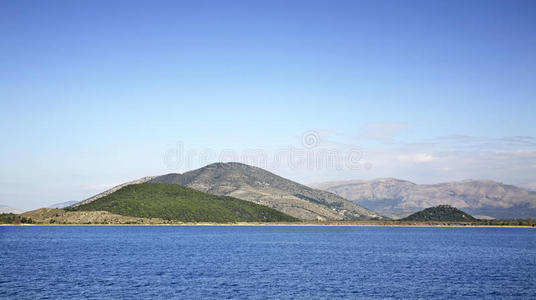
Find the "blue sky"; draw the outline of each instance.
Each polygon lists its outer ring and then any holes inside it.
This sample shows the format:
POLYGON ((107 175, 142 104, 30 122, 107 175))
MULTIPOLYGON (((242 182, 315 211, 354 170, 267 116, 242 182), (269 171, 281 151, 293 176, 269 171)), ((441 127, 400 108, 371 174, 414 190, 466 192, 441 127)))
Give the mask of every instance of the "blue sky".
POLYGON ((360 151, 361 168, 297 168, 285 163, 266 166, 274 172, 303 183, 330 180, 397 177, 424 183, 471 178, 486 178, 516 184, 536 182, 536 17, 535 1, 131 1, 0 1, 0 117, 2 146, 0 150, 0 204, 29 209, 69 200, 80 200, 113 185, 142 176, 184 171, 217 160, 228 149, 240 154, 256 148, 271 157, 288 148, 303 149, 302 134, 312 131, 317 139, 313 150, 329 149, 343 154, 360 151), (174 165, 165 162, 166 153, 182 147, 186 151, 201 153, 208 148, 214 155, 174 165))

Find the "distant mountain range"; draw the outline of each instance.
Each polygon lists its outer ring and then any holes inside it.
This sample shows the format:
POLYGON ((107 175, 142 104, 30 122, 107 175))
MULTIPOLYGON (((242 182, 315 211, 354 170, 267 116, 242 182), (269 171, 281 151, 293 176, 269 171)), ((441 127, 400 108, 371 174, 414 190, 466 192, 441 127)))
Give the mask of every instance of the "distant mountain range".
POLYGON ((444 204, 450 205, 462 210, 478 218, 514 219, 519 218, 536 217, 536 192, 531 191, 514 186, 488 180, 470 180, 432 184, 416 184, 408 181, 391 178, 384 178, 367 181, 362 180, 350 181, 341 181, 312 184, 312 187, 332 192, 385 216, 393 218, 402 218, 423 209, 444 204))
POLYGON ((536 191, 536 181, 532 181, 534 182, 526 182, 516 185, 522 188, 526 189, 530 191, 536 191))
POLYGON ((371 211, 332 193, 308 187, 278 176, 263 169, 239 163, 215 163, 202 168, 181 174, 176 173, 153 177, 146 177, 123 184, 73 205, 72 207, 90 203, 115 192, 124 187, 144 183, 165 183, 182 185, 206 193, 222 196, 228 196, 266 206, 299 219, 306 220, 356 220, 381 219, 381 216, 371 211))
POLYGON ((2 205, 0 205, 0 214, 4 213, 8 213, 19 214, 23 212, 20 209, 14 208, 8 206, 2 205))

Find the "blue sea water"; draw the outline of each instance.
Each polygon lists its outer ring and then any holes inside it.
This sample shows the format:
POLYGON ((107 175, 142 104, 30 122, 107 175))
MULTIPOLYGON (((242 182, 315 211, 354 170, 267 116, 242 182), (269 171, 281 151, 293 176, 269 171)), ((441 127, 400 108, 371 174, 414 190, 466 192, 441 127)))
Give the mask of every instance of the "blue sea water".
POLYGON ((18 227, 0 227, 0 298, 30 299, 39 298, 66 299, 77 298, 182 298, 186 299, 237 298, 270 299, 399 298, 491 298, 536 299, 536 230, 519 228, 352 227, 208 226, 22 226, 18 227))

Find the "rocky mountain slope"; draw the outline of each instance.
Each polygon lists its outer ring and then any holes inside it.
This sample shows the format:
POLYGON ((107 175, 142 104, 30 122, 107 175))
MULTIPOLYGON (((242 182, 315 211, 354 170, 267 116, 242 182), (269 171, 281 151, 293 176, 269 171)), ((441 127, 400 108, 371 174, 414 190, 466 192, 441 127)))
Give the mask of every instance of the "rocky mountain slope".
POLYGON ((190 222, 286 222, 298 221, 297 219, 268 207, 230 197, 214 195, 202 192, 180 185, 164 183, 142 183, 126 186, 114 192, 89 203, 79 205, 66 209, 72 211, 105 211, 115 214, 125 216, 147 218, 158 218, 171 221, 190 222))
POLYGON ((425 185, 392 178, 385 178, 368 181, 349 181, 329 182, 311 185, 311 186, 332 192, 388 217, 401 218, 423 209, 443 204, 447 204, 463 210, 479 218, 490 217, 500 219, 508 219, 536 217, 536 192, 529 191, 518 187, 487 180, 469 180, 425 185))
MULTIPOLYGON (((74 207, 92 202, 113 193, 122 188, 130 185, 139 184, 147 182, 152 179, 156 177, 154 176, 148 176, 135 180, 131 181, 121 184, 103 192, 84 200, 67 206, 61 207, 57 207, 59 208, 70 207, 68 206, 74 207)), ((63 204, 65 203, 61 203, 59 204, 63 204)))
POLYGON ((26 212, 20 215, 22 218, 31 219, 33 224, 169 224, 174 222, 157 218, 147 218, 124 216, 111 213, 107 211, 70 211, 62 209, 43 208, 26 212))
POLYGON ((439 206, 428 208, 410 215, 402 219, 402 221, 410 221, 425 222, 430 221, 453 222, 472 222, 477 221, 477 219, 466 213, 456 208, 449 205, 439 205, 439 206))
POLYGON ((353 220, 381 218, 378 214, 360 206, 332 193, 311 188, 278 176, 263 169, 239 163, 215 163, 202 168, 181 174, 169 174, 153 178, 148 182, 159 182, 183 185, 197 190, 211 194, 229 196, 270 207, 284 213, 303 220, 353 220))

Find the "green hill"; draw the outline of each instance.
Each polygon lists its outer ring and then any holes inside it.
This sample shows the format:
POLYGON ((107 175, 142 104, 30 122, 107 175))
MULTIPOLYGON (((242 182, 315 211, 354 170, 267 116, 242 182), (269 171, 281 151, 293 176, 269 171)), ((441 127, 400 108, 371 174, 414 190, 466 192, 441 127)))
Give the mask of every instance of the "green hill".
POLYGON ((405 218, 401 219, 403 221, 433 221, 456 222, 466 222, 477 221, 477 219, 466 213, 456 208, 449 205, 440 205, 438 206, 424 209, 424 210, 417 212, 405 218))
POLYGON ((159 218, 167 220, 186 222, 274 222, 297 221, 297 219, 268 207, 230 197, 212 195, 179 185, 163 183, 142 183, 124 187, 108 195, 89 203, 66 209, 72 211, 107 211, 112 213, 126 216, 152 218, 159 218))
POLYGON ((0 224, 29 224, 33 223, 31 218, 22 217, 19 215, 11 213, 1 213, 0 216, 0 224))
POLYGON ((251 202, 267 206, 302 220, 359 220, 382 219, 382 217, 371 211, 334 194, 325 191, 317 190, 287 179, 260 168, 236 162, 214 163, 201 168, 181 174, 173 173, 153 178, 148 182, 157 182, 183 185, 204 192, 217 195, 234 197, 251 202))

